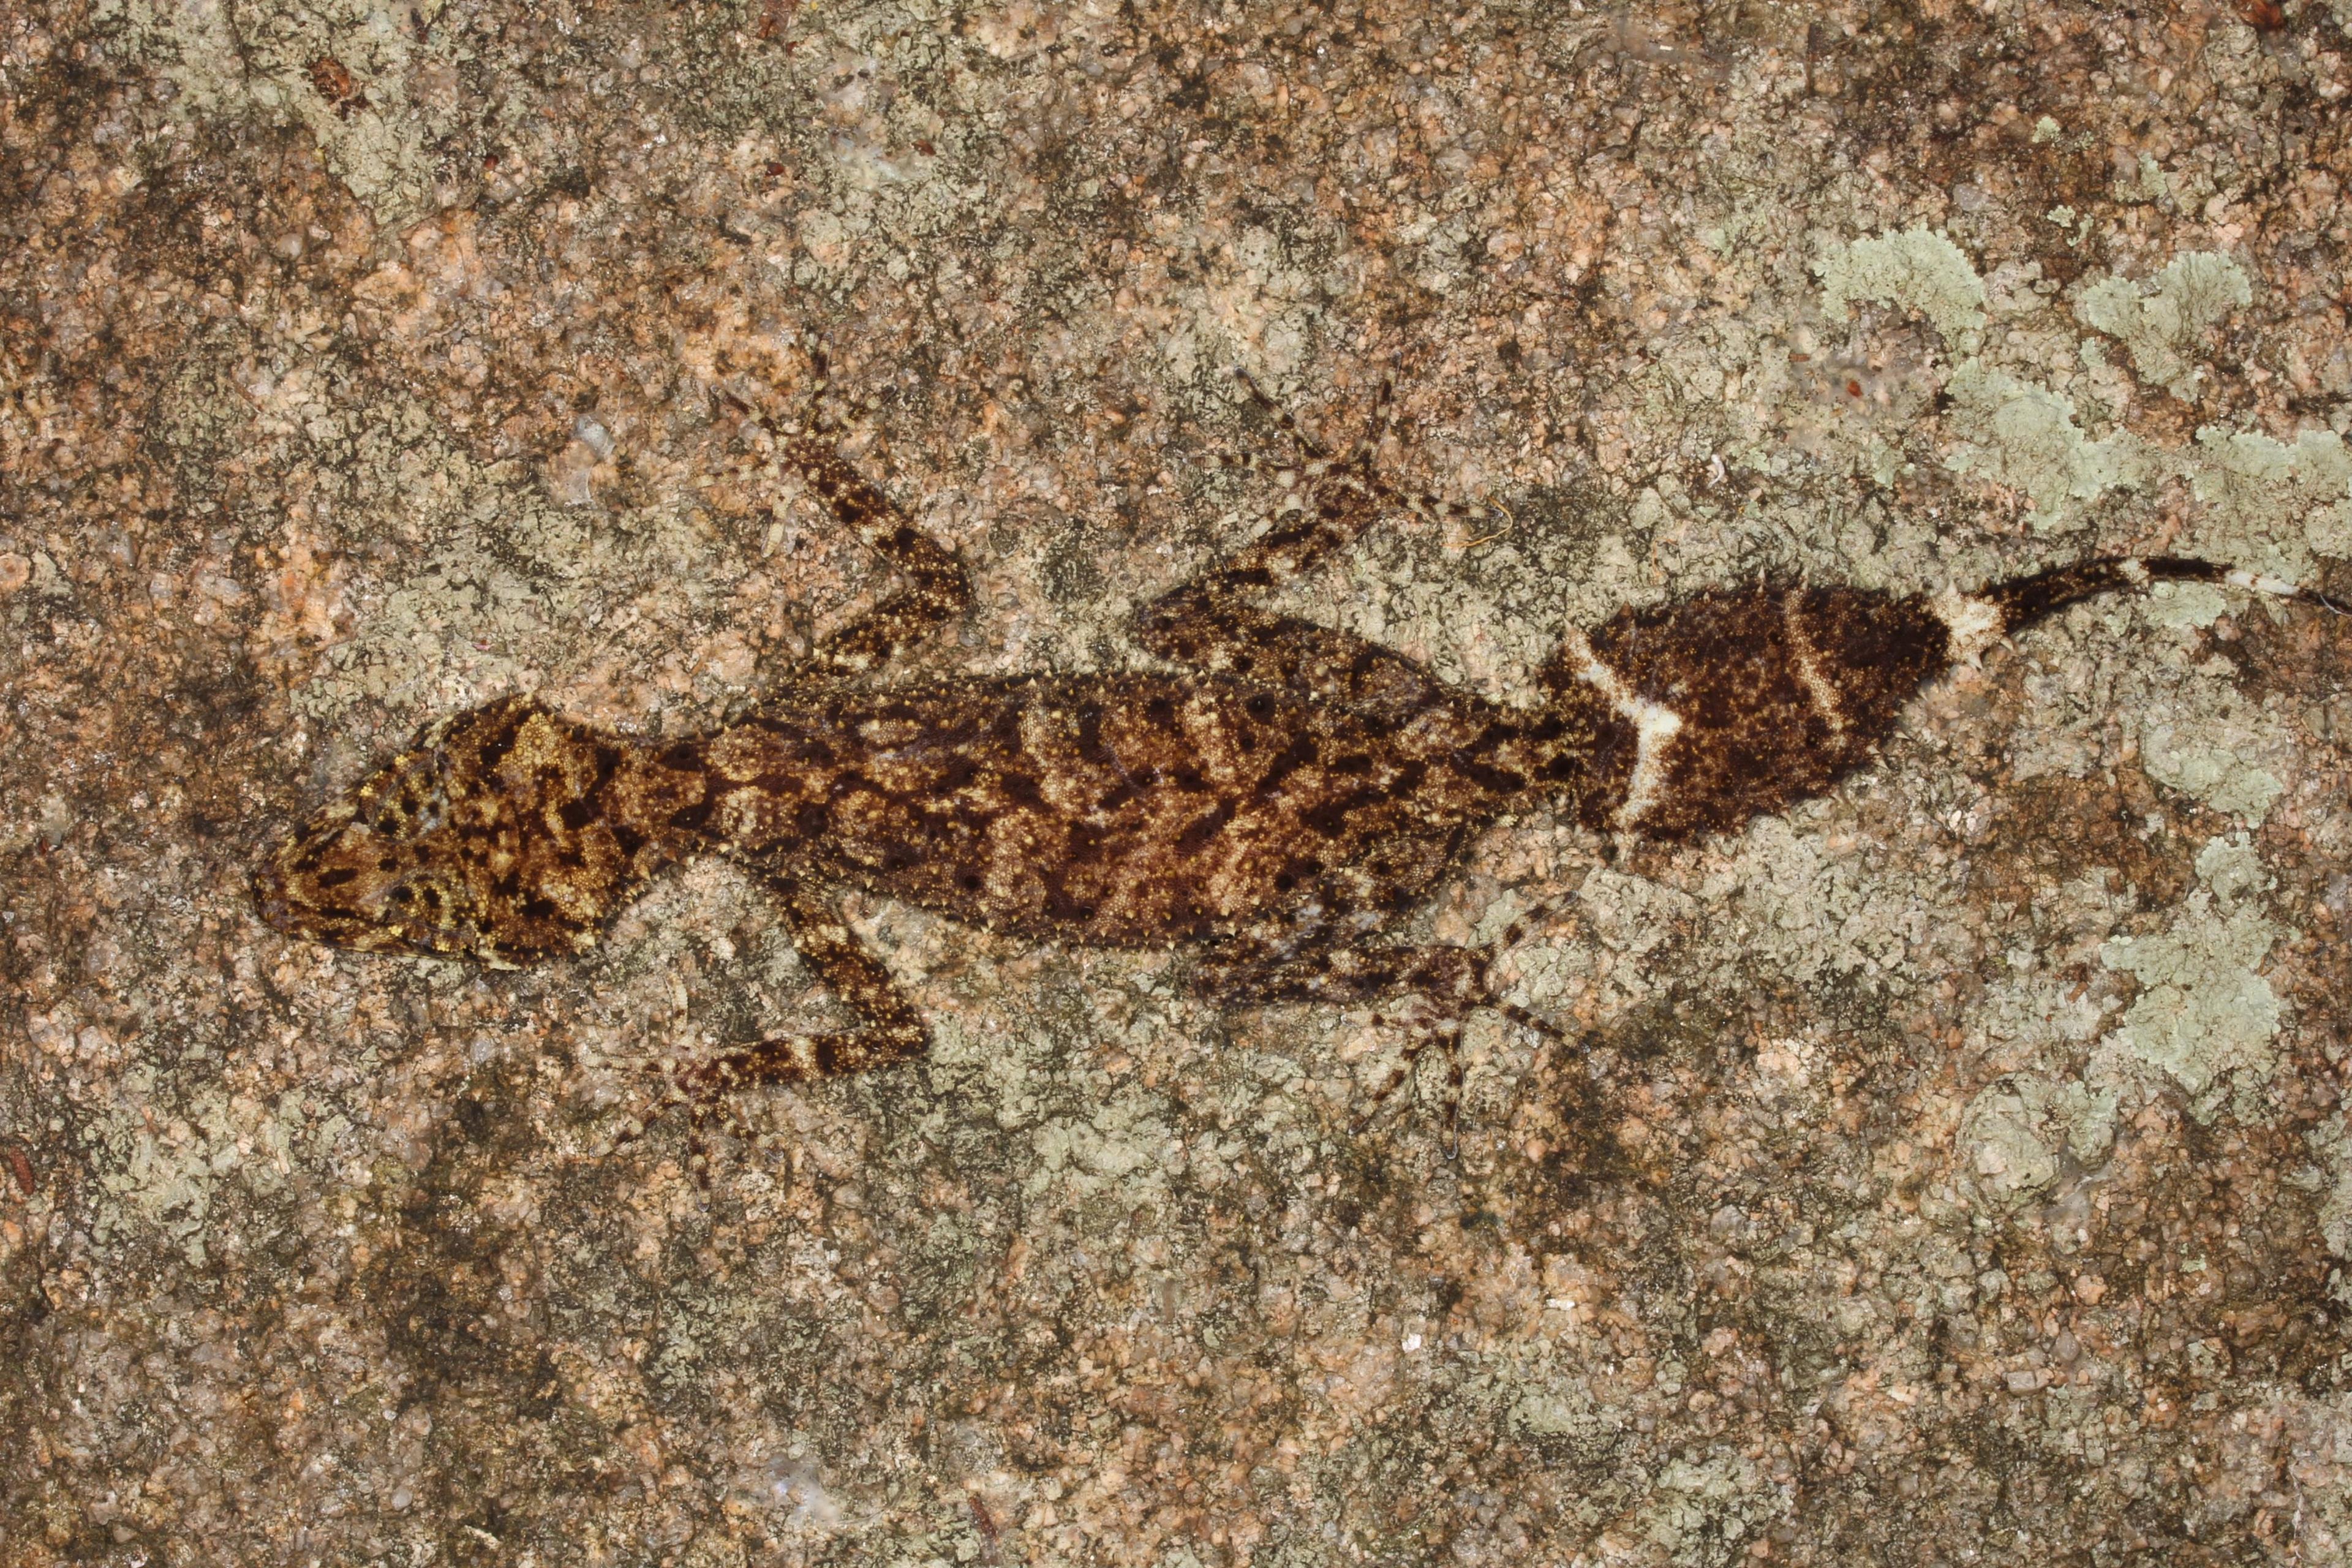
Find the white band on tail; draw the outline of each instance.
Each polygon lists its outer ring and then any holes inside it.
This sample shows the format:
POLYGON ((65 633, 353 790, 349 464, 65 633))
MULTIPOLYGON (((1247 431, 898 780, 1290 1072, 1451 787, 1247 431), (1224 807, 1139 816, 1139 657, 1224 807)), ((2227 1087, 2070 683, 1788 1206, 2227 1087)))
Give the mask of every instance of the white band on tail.
POLYGON ((1664 792, 1666 781, 1665 751, 1684 725, 1683 718, 1671 709, 1639 697, 1613 670, 1600 661, 1581 630, 1569 628, 1563 647, 1574 662, 1578 677, 1601 694, 1619 715, 1636 728, 1637 756, 1625 799, 1613 818, 1618 831, 1630 831, 1664 792))
POLYGON ((2242 570, 2233 570, 2227 573, 2226 581, 2233 585, 2275 595, 2289 597, 2302 597, 2302 590, 2296 585, 2280 579, 2242 570))
POLYGON ((1802 623, 1803 591, 1793 589, 1785 593, 1782 599, 1784 629, 1789 641, 1794 672, 1809 694, 1813 708, 1835 737, 1843 737, 1847 728, 1841 698, 1834 685, 1822 673, 1810 636, 1802 623))
POLYGON ((2006 631, 2006 618, 2000 607, 1990 601, 1968 595, 1948 587, 1929 600, 1929 610, 1947 626, 1948 634, 1948 657, 1952 662, 1977 666, 1984 651, 2000 639, 2006 631))

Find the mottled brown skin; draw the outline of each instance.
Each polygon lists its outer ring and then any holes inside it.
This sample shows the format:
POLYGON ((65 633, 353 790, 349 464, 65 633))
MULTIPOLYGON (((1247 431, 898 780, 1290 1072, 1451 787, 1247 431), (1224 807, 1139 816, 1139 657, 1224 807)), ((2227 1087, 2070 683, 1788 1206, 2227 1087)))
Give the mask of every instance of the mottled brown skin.
POLYGON ((2203 562, 2090 562, 1947 603, 1850 589, 1759 584, 1616 616, 1546 667, 1538 706, 1508 708, 1446 686, 1392 650, 1260 607, 1254 596, 1304 571, 1406 499, 1373 478, 1365 450, 1308 466, 1307 506, 1221 566, 1150 605, 1138 635, 1174 672, 874 683, 874 668, 966 607, 962 570, 831 449, 805 437, 777 436, 777 450, 908 584, 832 639, 753 715, 702 740, 654 749, 571 722, 528 698, 509 698, 447 721, 297 832, 256 877, 264 918, 292 934, 357 949, 449 954, 507 966, 579 951, 663 866, 698 853, 727 854, 764 877, 805 960, 858 1021, 855 1027, 732 1050, 695 1071, 705 1084, 782 1081, 908 1058, 928 1046, 922 1018, 841 920, 838 892, 853 887, 1027 939, 1136 949, 1197 943, 1201 990, 1230 1004, 1418 996, 1423 1038, 1447 1036, 1489 995, 1483 951, 1399 942, 1386 934, 1433 892, 1467 837, 1508 810, 1555 805, 1596 829, 1670 838, 1724 830, 1814 794, 1872 758, 1909 696, 1955 658, 2074 598, 2158 576, 2220 577, 2203 562))

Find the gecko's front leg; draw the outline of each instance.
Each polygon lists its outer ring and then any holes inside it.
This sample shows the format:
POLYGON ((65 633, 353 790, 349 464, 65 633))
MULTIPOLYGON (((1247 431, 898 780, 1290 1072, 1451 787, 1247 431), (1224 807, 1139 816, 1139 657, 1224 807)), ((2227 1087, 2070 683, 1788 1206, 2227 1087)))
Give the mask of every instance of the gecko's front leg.
POLYGON ((789 875, 772 875, 767 880, 798 953, 837 1000, 861 1021, 858 1027, 840 1031, 780 1036, 753 1046, 730 1050, 679 1073, 680 1085, 691 1090, 716 1092, 759 1084, 780 1084, 858 1071, 917 1058, 929 1051, 929 1037, 921 1016, 882 964, 849 930, 837 907, 789 875))
POLYGON ((840 523, 902 575, 906 584, 863 615, 819 640, 808 662, 821 671, 852 675, 873 669, 961 616, 971 603, 970 584, 963 567, 950 551, 916 528, 905 513, 833 447, 803 431, 783 429, 756 409, 730 397, 728 402, 771 437, 777 460, 797 470, 840 523))

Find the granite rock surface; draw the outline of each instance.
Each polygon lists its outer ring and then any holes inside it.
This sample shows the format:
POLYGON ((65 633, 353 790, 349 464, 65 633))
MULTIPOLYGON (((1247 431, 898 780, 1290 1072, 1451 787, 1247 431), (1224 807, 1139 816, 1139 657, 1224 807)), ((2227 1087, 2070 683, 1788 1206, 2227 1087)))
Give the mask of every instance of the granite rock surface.
POLYGON ((1320 432, 1350 440, 1392 374, 1398 483, 1509 510, 1496 531, 1398 519, 1294 601, 1507 699, 1571 623, 1761 574, 1931 591, 2102 552, 2165 549, 2352 590, 2352 6, 2340 0, 1864 5, 770 0, 664 6, 470 0, 30 0, 0 15, 0 1563, 2331 1563, 2352 1561, 2352 1135, 2342 1103, 2352 1017, 2352 622, 2200 586, 2076 607, 1924 695, 1878 768, 1732 839, 1620 852, 1541 816, 1486 834, 1423 925, 1455 942, 1530 926, 1497 973, 1571 1044, 1475 1023, 1457 1155, 1427 1093, 1354 1126, 1405 1039, 1370 1008, 1217 1013, 1191 997, 1186 954, 1039 950, 872 900, 851 914, 935 1024, 923 1065, 734 1100, 702 1119, 661 1103, 662 1067, 825 1012, 755 886, 715 862, 666 879, 587 960, 509 973, 291 943, 256 920, 247 878, 275 836, 435 718, 512 690, 641 736, 708 730, 888 584, 793 479, 744 468, 710 389, 801 406, 826 363, 844 448, 972 570, 979 605, 923 658, 966 671, 1128 668, 1125 616, 1282 507, 1281 442, 1227 374, 1245 365, 1320 432))

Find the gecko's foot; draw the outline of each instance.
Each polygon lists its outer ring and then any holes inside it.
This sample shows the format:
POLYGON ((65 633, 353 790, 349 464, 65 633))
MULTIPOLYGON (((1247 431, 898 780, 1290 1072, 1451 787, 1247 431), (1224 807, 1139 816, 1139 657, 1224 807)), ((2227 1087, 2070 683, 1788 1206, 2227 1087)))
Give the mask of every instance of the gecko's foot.
MULTIPOLYGON (((1385 1079, 1370 1093, 1365 1109, 1350 1124, 1351 1138, 1364 1137, 1381 1110, 1408 1079, 1413 1079, 1422 1054, 1435 1044, 1443 1050, 1446 1071, 1442 1103, 1441 1152, 1449 1163, 1458 1157, 1461 1105, 1466 1082, 1460 1046, 1462 1020, 1454 1017, 1439 1027, 1429 1029, 1409 1043, 1385 1079)), ((1554 1039, 1561 1037, 1558 1029, 1512 1005, 1493 1005, 1506 1018, 1554 1039)))
MULTIPOLYGON (((1411 1039, 1385 1079, 1371 1092, 1365 1108, 1350 1126, 1350 1138, 1361 1139, 1393 1095, 1413 1075, 1421 1054, 1434 1040, 1444 1037, 1449 1066, 1449 1086, 1459 1078, 1459 1018, 1450 1020, 1451 1029, 1433 1028, 1411 1039)), ((1450 1095, 1442 1147, 1445 1159, 1453 1160, 1458 1149, 1458 1095, 1450 1095)))
POLYGON ((686 1142, 683 1165, 707 1197, 710 1191, 710 1162, 707 1129, 711 1117, 719 1113, 719 1103, 709 1096, 694 1092, 673 1059, 665 1058, 658 1072, 659 1085, 650 1103, 625 1115, 618 1131, 598 1152, 599 1159, 609 1159, 640 1142, 674 1110, 683 1107, 687 1113, 686 1142))
POLYGON ((1245 367, 1234 365, 1231 372, 1255 402, 1270 416, 1307 458, 1310 481, 1333 473, 1349 475, 1352 481, 1423 521, 1442 524, 1477 516, 1499 530, 1449 547, 1465 549, 1488 542, 1517 524, 1508 510, 1490 500, 1475 507, 1396 486, 1375 472, 1373 458, 1393 424, 1394 374, 1383 374, 1362 436, 1344 452, 1337 452, 1308 433, 1293 413, 1278 402, 1245 367))
MULTIPOLYGON (((757 425, 777 441, 845 437, 851 427, 850 421, 830 411, 825 399, 834 387, 828 357, 822 349, 811 347, 806 352, 810 366, 809 378, 799 397, 800 412, 781 420, 755 403, 714 382, 707 388, 713 401, 757 425)), ((854 413, 870 416, 881 407, 878 398, 841 398, 854 413)))
POLYGON ((1409 1023, 1413 1034, 1387 1079, 1372 1092, 1368 1108, 1354 1122, 1350 1136, 1362 1137, 1380 1110, 1414 1071, 1421 1054, 1433 1044, 1441 1045, 1447 1064, 1442 1152, 1449 1162, 1458 1157, 1460 1105, 1465 1082, 1459 1041, 1466 1016, 1478 1008, 1489 1008, 1511 1023, 1552 1042, 1565 1043, 1568 1036, 1555 1025, 1523 1007, 1496 996, 1490 975, 1494 964, 1526 934, 1524 921, 1515 922, 1501 942, 1484 949, 1447 947, 1430 949, 1413 979, 1419 997, 1434 1012, 1409 1023))

